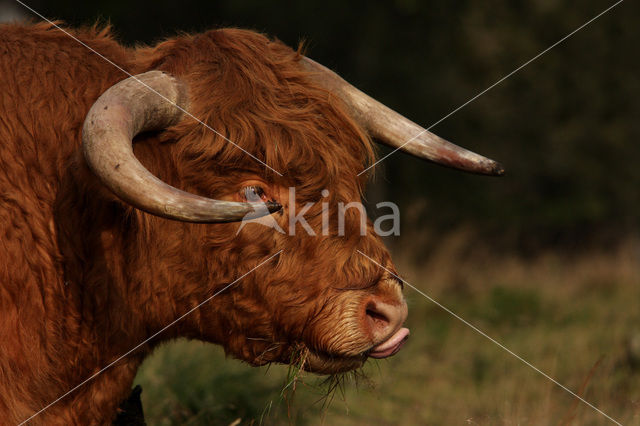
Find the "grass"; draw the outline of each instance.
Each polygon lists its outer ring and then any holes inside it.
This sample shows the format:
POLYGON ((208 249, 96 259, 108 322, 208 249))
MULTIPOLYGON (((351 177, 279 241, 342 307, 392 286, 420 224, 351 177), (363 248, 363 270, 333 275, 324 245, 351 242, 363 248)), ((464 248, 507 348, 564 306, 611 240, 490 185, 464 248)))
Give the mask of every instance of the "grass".
MULTIPOLYGON (((489 425, 601 425, 614 424, 408 287, 405 291, 410 308, 408 324, 413 334, 402 352, 387 360, 369 362, 359 374, 327 379, 302 372, 303 353, 292 367, 252 368, 234 360, 225 360, 221 348, 203 343, 180 341, 161 347, 143 366, 135 382, 143 386, 142 398, 149 425, 254 424, 339 425, 454 424, 489 425)), ((551 252, 533 259, 499 258, 477 248, 471 256, 463 245, 450 240, 437 255, 421 265, 398 265, 410 282, 624 425, 640 424, 640 248, 631 243, 617 249, 571 257, 551 252)), ((395 253, 395 259, 404 259, 403 253, 395 253)))

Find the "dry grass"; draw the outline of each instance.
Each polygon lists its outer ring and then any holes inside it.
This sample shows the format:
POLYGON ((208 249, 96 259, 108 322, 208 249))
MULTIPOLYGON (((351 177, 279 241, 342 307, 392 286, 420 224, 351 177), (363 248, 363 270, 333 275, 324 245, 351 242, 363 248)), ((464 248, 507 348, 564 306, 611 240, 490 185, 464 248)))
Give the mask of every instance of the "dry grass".
MULTIPOLYGON (((543 425, 569 424, 582 425, 612 424, 608 420, 412 290, 404 290, 411 308, 408 323, 413 335, 403 351, 389 360, 368 363, 364 370, 368 380, 355 380, 350 375, 321 385, 323 379, 295 370, 288 376, 286 367, 273 366, 269 369, 253 369, 235 361, 222 361, 221 350, 210 345, 182 342, 164 347, 145 363, 137 381, 143 386, 143 400, 149 424, 228 424, 240 418, 240 424, 375 424, 380 425, 413 424, 543 425), (281 397, 287 379, 296 385, 295 399, 281 397)), ((640 248, 637 243, 572 258, 552 252, 527 261, 516 257, 497 258, 481 246, 469 250, 464 233, 448 238, 436 255, 421 265, 399 265, 407 280, 455 312, 623 424, 640 424, 640 248)), ((409 257, 396 252, 395 259, 409 257)))

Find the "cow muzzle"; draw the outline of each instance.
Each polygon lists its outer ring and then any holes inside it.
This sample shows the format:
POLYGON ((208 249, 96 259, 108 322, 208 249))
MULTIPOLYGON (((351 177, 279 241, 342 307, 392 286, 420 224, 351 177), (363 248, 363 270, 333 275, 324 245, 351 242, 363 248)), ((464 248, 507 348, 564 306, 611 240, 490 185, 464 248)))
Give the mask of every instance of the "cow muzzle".
POLYGON ((393 355, 399 351, 408 338, 410 333, 409 329, 402 326, 407 317, 408 309, 405 300, 391 302, 383 300, 381 297, 372 296, 365 301, 364 306, 364 319, 365 329, 371 336, 374 344, 367 354, 370 358, 385 358, 393 355))

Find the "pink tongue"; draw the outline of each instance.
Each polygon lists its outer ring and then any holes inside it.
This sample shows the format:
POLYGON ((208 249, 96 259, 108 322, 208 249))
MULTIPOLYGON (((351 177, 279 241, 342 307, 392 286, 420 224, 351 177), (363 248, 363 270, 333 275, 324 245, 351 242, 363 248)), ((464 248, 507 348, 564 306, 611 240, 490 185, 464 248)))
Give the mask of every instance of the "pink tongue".
POLYGON ((371 352, 369 353, 369 357, 376 358, 385 358, 393 355, 398 352, 403 345, 407 340, 410 333, 409 329, 405 328, 400 328, 397 332, 386 341, 380 344, 373 348, 371 352))

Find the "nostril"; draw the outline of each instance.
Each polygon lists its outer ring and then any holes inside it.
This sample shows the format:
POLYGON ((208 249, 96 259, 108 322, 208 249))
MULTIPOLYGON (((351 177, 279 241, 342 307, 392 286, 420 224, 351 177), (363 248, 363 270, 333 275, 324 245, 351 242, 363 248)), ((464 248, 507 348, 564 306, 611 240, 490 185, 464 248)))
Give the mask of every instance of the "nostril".
POLYGON ((369 318, 373 323, 379 326, 385 326, 389 323, 389 319, 382 313, 375 309, 375 304, 371 303, 367 306, 365 313, 369 318))
POLYGON ((373 341, 377 343, 381 342, 388 338, 399 329, 406 318, 407 310, 405 303, 393 304, 388 303, 377 296, 371 296, 363 305, 363 318, 365 321, 365 328, 370 334, 373 341))
POLYGON ((389 333, 389 331, 392 326, 393 318, 389 315, 393 313, 385 311, 386 306, 381 303, 377 303, 372 300, 366 304, 365 313, 373 336, 376 340, 389 333))

